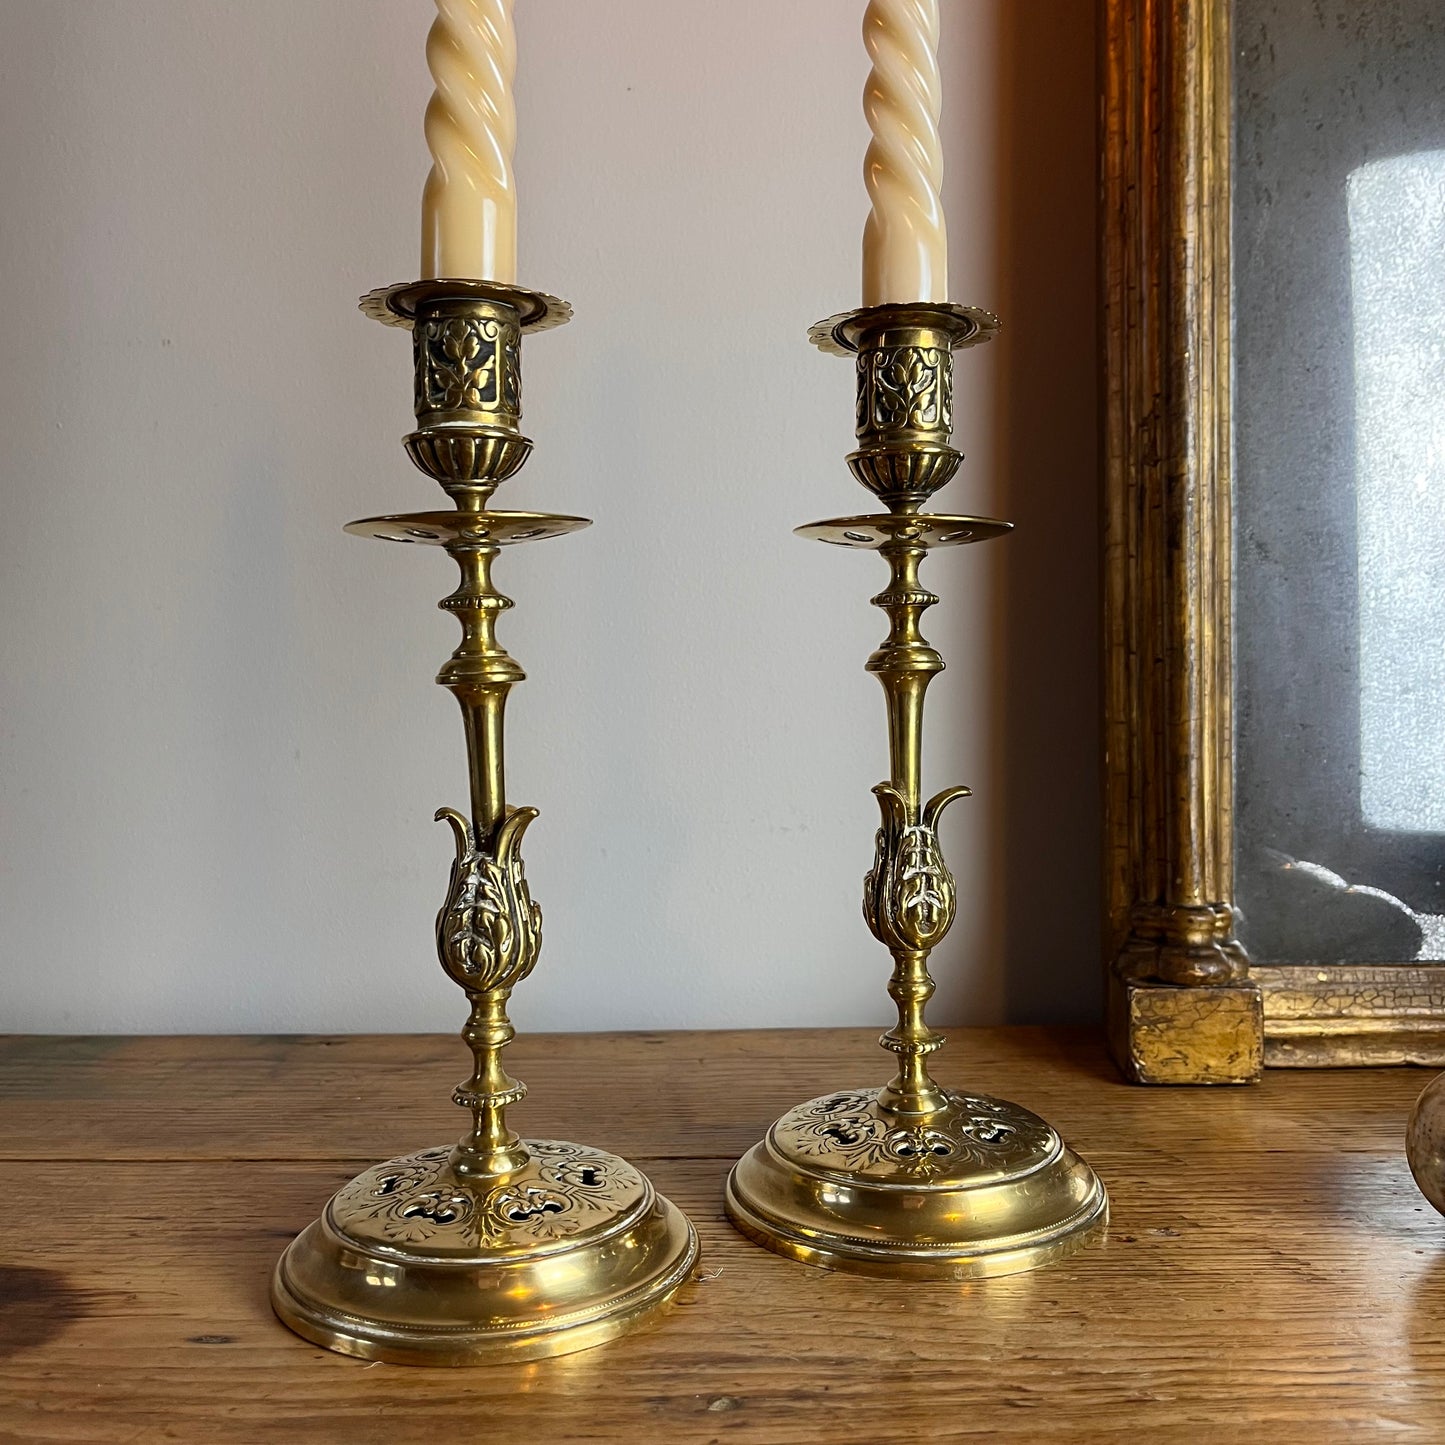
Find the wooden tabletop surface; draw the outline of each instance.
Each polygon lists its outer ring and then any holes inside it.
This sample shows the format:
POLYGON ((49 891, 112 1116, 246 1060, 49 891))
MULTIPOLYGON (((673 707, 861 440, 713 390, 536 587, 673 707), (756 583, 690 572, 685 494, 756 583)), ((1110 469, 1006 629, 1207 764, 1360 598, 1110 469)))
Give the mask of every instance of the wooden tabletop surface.
POLYGON ((458 1041, 434 1037, 0 1039, 0 1441, 399 1445, 415 1442, 757 1441, 772 1445, 949 1439, 1155 1442, 1445 1440, 1445 1224, 1415 1191, 1401 1149, 1409 1105, 1430 1075, 1416 1070, 1272 1071, 1260 1088, 1159 1090, 1120 1084, 1092 1033, 1034 1029, 958 1030, 937 1062, 941 1081, 1007 1096, 1045 1115, 1095 1165, 1112 1194, 1113 1224, 1105 1244, 1030 1274, 960 1285, 883 1283, 807 1267, 758 1250, 733 1232, 720 1211, 724 1171, 783 1109, 824 1091, 881 1082, 887 1063, 868 1030, 543 1036, 518 1039, 508 1061, 533 1091, 517 1112, 524 1133, 589 1141, 632 1158, 695 1220, 704 1242, 701 1272, 658 1327, 584 1354, 527 1365, 439 1371, 362 1363, 304 1344, 270 1315, 266 1287, 277 1252, 361 1166, 455 1136, 460 1118, 447 1096, 465 1070, 458 1041))

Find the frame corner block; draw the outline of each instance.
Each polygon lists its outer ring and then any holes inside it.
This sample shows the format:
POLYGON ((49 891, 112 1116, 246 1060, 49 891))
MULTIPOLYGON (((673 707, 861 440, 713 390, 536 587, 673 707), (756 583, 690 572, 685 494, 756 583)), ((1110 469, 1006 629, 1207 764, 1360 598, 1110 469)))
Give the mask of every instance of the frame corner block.
POLYGON ((1258 985, 1250 981, 1208 986, 1184 986, 1122 979, 1110 970, 1108 1008, 1110 1050, 1127 1081, 1143 1084, 1250 1084, 1260 1081, 1264 1062, 1263 999, 1258 985))

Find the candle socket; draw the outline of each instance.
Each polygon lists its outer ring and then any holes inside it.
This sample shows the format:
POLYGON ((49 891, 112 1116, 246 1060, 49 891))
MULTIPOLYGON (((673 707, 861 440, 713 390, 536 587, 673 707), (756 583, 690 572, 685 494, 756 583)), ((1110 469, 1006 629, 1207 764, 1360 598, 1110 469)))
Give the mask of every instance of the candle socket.
POLYGON ((520 317, 515 308, 501 301, 439 297, 421 303, 413 327, 416 430, 405 438, 406 450, 416 465, 439 483, 461 510, 480 511, 500 484, 520 469, 532 450, 532 442, 520 433, 520 317))
POLYGON ((929 308, 878 308, 888 313, 843 329, 856 353, 858 449, 846 459, 855 477, 894 513, 917 512, 930 495, 944 486, 955 475, 963 456, 949 444, 952 430, 952 348, 964 325, 944 326, 927 314, 929 308))
POLYGON ((896 1074, 883 1088, 847 1087, 789 1110, 734 1167, 727 1182, 726 1211, 742 1233, 775 1252, 813 1264, 891 1277, 963 1279, 1025 1270, 1080 1248, 1107 1225, 1107 1194, 1091 1169, 1043 1119, 1016 1104, 939 1084, 927 1064, 946 1040, 926 1023, 925 1008, 935 989, 927 961, 956 916, 956 887, 941 850, 936 826, 944 809, 970 790, 951 786, 925 799, 922 788, 922 722, 926 688, 945 662, 921 634, 921 615, 940 600, 919 581, 919 567, 931 549, 1004 536, 1011 524, 989 519, 921 511, 928 498, 951 479, 963 458, 951 445, 953 351, 991 339, 999 323, 986 312, 943 302, 868 307, 817 323, 809 338, 824 351, 856 357, 858 449, 847 457, 855 478, 889 508, 886 513, 837 518, 798 528, 799 534, 838 545, 878 550, 890 568, 886 588, 871 600, 888 616, 889 634, 865 663, 884 689, 889 739, 890 776, 873 789, 882 811, 872 867, 863 881, 863 915, 872 934, 892 953, 893 971, 888 987, 898 1018, 879 1043, 897 1058, 896 1074))
POLYGON ((506 1003, 537 962, 542 936, 542 911, 531 898, 519 846, 538 810, 507 803, 502 727, 508 693, 526 674, 497 639, 497 619, 513 604, 494 585, 491 566, 503 547, 588 526, 584 517, 490 509, 495 489, 524 464, 533 444, 519 432, 521 335, 568 320, 567 304, 541 293, 483 282, 441 280, 387 288, 362 299, 366 314, 413 331, 417 430, 404 439, 408 455, 450 496, 455 509, 371 518, 347 526, 355 534, 443 547, 459 566, 460 585, 439 604, 461 624, 462 638, 437 677, 461 707, 468 755, 470 815, 445 807, 435 814, 451 828, 456 853, 435 930, 438 960, 470 1004, 462 1036, 472 1055, 472 1072, 451 1095, 471 1120, 460 1140, 378 1164, 344 1186, 283 1254, 272 1278, 272 1305, 285 1323, 307 1339, 347 1354, 401 1363, 459 1365, 539 1358, 588 1348, 645 1323, 667 1305, 692 1272, 699 1248, 691 1223, 632 1165, 610 1153, 565 1141, 521 1139, 506 1116, 527 1090, 502 1067, 502 1052, 515 1036, 506 1003))

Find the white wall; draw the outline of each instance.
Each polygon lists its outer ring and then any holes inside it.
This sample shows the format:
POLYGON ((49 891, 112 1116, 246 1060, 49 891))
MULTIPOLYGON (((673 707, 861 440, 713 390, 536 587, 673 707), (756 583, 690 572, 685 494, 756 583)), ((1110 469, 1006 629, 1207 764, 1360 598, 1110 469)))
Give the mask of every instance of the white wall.
MULTIPOLYGON (((456 633, 433 603, 453 585, 447 558, 343 537, 346 519, 442 502, 399 449, 411 421, 408 345, 355 311, 360 292, 415 275, 424 146, 426 0, 0 0, 0 496, 0 1030, 93 1031, 454 1029, 461 1015, 430 944, 451 846, 432 810, 466 799, 460 728, 452 699, 430 681, 456 633)), ((571 299, 577 321, 525 345, 526 428, 538 447, 500 504, 589 513, 594 529, 505 557, 506 643, 532 674, 510 704, 509 794, 543 811, 528 837, 529 877, 547 916, 544 958, 514 1006, 527 1028, 759 1026, 886 1022, 886 961, 858 912, 885 755, 880 689, 861 667, 885 626, 866 600, 883 580, 879 559, 795 540, 794 524, 867 508, 842 459, 851 444, 852 368, 806 345, 810 322, 856 303, 863 192, 861 0, 521 0, 518 6, 522 280, 571 299)), ((1014 538, 933 558, 931 634, 951 665, 931 693, 927 785, 973 784, 944 828, 962 913, 936 960, 940 1022, 1093 1018, 1098 975, 1093 4, 1088 0, 945 0, 948 193, 955 297, 1001 311, 1004 337, 959 359, 957 439, 970 458, 940 504, 1014 518, 1014 538)))

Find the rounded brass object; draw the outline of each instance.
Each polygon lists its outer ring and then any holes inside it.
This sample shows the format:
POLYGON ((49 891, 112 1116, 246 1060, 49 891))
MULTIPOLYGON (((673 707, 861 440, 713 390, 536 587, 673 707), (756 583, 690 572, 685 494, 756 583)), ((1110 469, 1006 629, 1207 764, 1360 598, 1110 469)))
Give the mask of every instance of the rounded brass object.
POLYGON ((887 505, 918 498, 920 503, 951 480, 963 459, 962 454, 949 446, 919 442, 906 449, 886 445, 859 449, 848 456, 848 466, 857 480, 887 505))
POLYGON ((741 1232, 768 1249, 807 1263, 875 1276, 959 1280, 1019 1272, 1071 1253, 1097 1237, 1108 1225, 1108 1196, 1094 1172, 1043 1119, 1014 1104, 985 1096, 946 1091, 943 1109, 910 1117, 879 1107, 879 1089, 865 1089, 823 1096, 791 1110, 734 1166, 727 1183, 726 1212, 741 1232))
POLYGON ((592 525, 589 519, 571 515, 518 511, 489 511, 477 512, 437 511, 366 518, 348 523, 343 530, 350 534, 399 542, 453 547, 480 546, 502 546, 564 535, 592 525))
POLYGON ((532 449, 531 439, 496 426, 453 426, 426 428, 404 437, 404 447, 416 466, 444 486, 472 483, 487 483, 489 492, 516 473, 526 461, 532 449))
POLYGON ((1012 523, 979 517, 937 514, 875 514, 831 519, 797 527, 794 532, 800 536, 842 546, 876 550, 892 542, 912 542, 927 549, 983 541, 1007 534, 1012 528, 1012 523))
POLYGON ((699 1243, 690 1222, 636 1168, 612 1154, 566 1142, 527 1140, 527 1161, 510 1174, 480 1179, 460 1176, 451 1164, 455 1151, 442 1146, 377 1165, 344 1186, 283 1254, 272 1278, 272 1306, 288 1327, 317 1344, 349 1355, 395 1363, 458 1366, 536 1359, 590 1348, 645 1324, 669 1304, 696 1264, 699 1243))
POLYGON ((1445 1215, 1445 1074, 1441 1074, 1429 1083, 1420 1094, 1410 1114, 1406 1134, 1406 1156, 1414 1179, 1422 1194, 1438 1212, 1445 1215))

